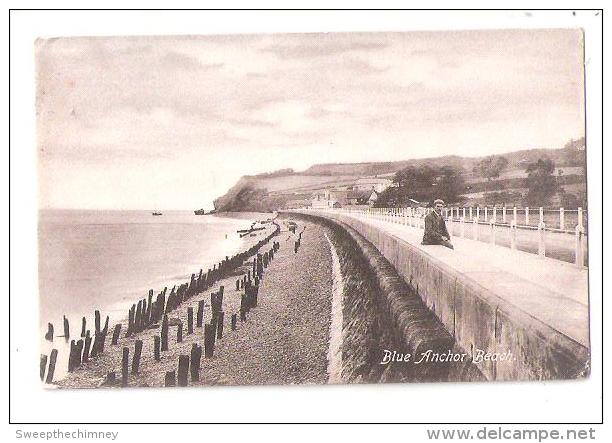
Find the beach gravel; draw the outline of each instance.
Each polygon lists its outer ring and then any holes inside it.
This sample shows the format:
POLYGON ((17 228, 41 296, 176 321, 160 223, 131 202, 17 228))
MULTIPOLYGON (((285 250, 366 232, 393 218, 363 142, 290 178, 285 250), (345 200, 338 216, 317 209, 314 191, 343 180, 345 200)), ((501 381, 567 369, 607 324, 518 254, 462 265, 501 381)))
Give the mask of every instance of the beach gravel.
MULTIPOLYGON (((205 322, 210 321, 210 293, 224 285, 224 307, 225 317, 223 338, 216 341, 213 358, 201 358, 200 381, 188 383, 192 385, 322 384, 327 382, 327 356, 331 315, 331 293, 332 289, 331 254, 324 234, 325 228, 317 224, 300 221, 295 234, 289 232, 285 221, 281 220, 281 233, 272 239, 280 242, 280 248, 267 268, 260 284, 257 307, 250 310, 245 323, 238 320, 237 330, 232 331, 230 325, 231 314, 239 312, 241 292, 235 290, 235 280, 247 273, 252 262, 247 262, 231 276, 217 283, 205 292, 191 298, 168 316, 180 318, 184 326, 182 343, 176 343, 176 327, 170 327, 169 350, 162 353, 161 362, 153 360, 153 337, 159 333, 159 328, 148 329, 132 337, 122 337, 117 346, 111 346, 108 339, 104 354, 83 365, 57 384, 64 388, 101 387, 107 373, 114 370, 121 379, 121 353, 124 346, 130 348, 130 365, 135 340, 143 340, 142 358, 138 374, 130 374, 128 386, 164 386, 165 372, 177 369, 179 355, 189 355, 193 343, 204 346, 204 328, 194 327, 194 334, 187 334, 187 307, 193 307, 195 312, 199 300, 206 299, 205 322), (298 252, 294 253, 294 243, 303 229, 302 238, 298 252)), ((273 246, 271 241, 260 249, 260 253, 269 250, 273 246)))

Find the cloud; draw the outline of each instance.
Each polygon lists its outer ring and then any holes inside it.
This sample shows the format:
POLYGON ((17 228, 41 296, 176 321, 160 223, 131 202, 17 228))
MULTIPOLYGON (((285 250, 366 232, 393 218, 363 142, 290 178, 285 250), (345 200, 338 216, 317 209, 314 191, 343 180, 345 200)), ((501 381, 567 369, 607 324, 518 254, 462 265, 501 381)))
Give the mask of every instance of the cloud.
MULTIPOLYGON (((167 177, 165 189, 151 184, 172 206, 203 206, 201 193, 183 188, 180 197, 167 183, 174 180, 206 186, 212 197, 223 194, 225 185, 243 175, 285 167, 304 168, 315 162, 384 161, 449 154, 472 155, 497 153, 530 146, 561 147, 569 138, 583 136, 584 120, 581 32, 574 30, 525 30, 517 31, 256 35, 187 37, 71 38, 40 40, 36 42, 37 96, 37 131, 43 187, 61 189, 72 173, 71 183, 78 189, 77 177, 103 176, 106 169, 119 167, 143 177, 154 171, 167 177), (224 177, 201 178, 213 163, 224 177)), ((130 200, 130 193, 109 194, 122 208, 143 203, 143 186, 137 200, 130 200)), ((66 191, 52 192, 54 205, 72 206, 76 197, 66 191)))
POLYGON ((312 58, 336 56, 347 53, 378 51, 388 46, 381 36, 358 34, 299 34, 291 36, 281 37, 280 42, 268 45, 260 50, 263 52, 270 52, 282 59, 291 59, 312 58))

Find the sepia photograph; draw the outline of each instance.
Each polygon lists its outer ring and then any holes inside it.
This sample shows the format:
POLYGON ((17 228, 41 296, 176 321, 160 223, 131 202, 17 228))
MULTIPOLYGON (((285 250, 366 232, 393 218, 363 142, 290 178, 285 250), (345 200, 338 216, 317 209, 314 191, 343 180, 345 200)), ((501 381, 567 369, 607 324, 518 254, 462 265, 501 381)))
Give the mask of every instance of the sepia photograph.
POLYGON ((38 206, 40 381, 50 389, 169 387, 222 385, 367 384, 390 383, 530 381, 583 379, 590 377, 588 211, 585 122, 584 33, 578 28, 409 32, 290 33, 173 36, 43 37, 35 42, 38 206))

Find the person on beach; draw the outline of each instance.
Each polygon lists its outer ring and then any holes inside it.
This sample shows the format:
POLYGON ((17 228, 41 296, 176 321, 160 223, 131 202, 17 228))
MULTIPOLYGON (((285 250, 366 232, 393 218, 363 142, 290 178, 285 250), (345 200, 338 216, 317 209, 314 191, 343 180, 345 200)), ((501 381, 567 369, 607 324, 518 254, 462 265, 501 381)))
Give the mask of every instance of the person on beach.
POLYGON ((442 245, 451 249, 455 249, 450 241, 450 237, 442 214, 442 210, 445 206, 444 201, 440 199, 436 199, 434 202, 434 210, 425 217, 425 223, 424 234, 422 242, 423 245, 442 245))

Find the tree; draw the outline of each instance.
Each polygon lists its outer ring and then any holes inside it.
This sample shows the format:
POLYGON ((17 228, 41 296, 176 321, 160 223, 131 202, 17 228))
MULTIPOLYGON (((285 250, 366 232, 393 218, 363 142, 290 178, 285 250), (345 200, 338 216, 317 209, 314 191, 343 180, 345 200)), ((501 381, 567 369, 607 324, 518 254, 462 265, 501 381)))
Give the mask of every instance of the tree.
MULTIPOLYGON (((493 179, 497 179, 501 174, 507 167, 509 162, 507 158, 503 156, 490 156, 484 158, 473 167, 473 172, 478 175, 486 179, 489 184, 493 179)), ((485 196, 487 191, 487 188, 485 188, 485 196)))
POLYGON ((526 183, 528 190, 526 197, 527 204, 534 206, 544 206, 553 195, 558 192, 559 188, 556 178, 553 174, 555 169, 555 164, 551 159, 545 158, 541 158, 537 161, 528 165, 525 171, 527 175, 526 183))
POLYGON ((440 198, 450 203, 458 201, 458 195, 464 191, 464 183, 461 171, 449 166, 446 166, 436 169, 426 165, 418 168, 413 166, 406 167, 395 174, 393 181, 395 186, 387 188, 386 190, 379 194, 376 204, 377 207, 389 207, 404 206, 409 204, 410 198, 422 202, 429 202, 436 198, 440 198))

